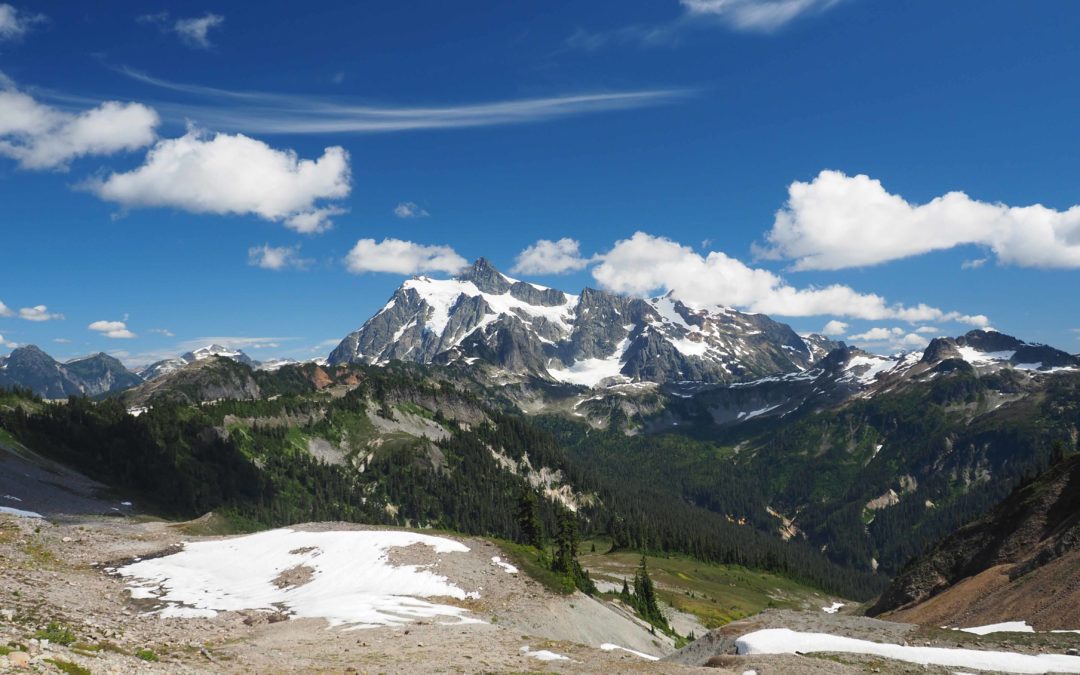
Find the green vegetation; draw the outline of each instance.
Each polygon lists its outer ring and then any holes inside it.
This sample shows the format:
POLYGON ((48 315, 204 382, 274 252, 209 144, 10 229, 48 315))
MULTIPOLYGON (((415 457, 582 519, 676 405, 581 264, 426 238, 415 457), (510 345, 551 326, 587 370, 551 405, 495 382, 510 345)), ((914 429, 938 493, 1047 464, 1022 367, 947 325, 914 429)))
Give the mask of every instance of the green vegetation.
POLYGON ((91 675, 91 671, 87 668, 75 663, 56 658, 44 660, 53 665, 62 672, 71 675, 91 675))
MULTIPOLYGON (((442 529, 501 538, 538 547, 547 546, 543 532, 557 537, 546 563, 568 585, 590 591, 591 581, 576 559, 578 537, 612 536, 618 549, 687 554, 703 561, 759 568, 794 577, 846 597, 861 599, 875 595, 885 581, 869 573, 837 568, 811 546, 783 542, 764 529, 773 521, 763 510, 764 499, 751 482, 716 460, 723 450, 681 437, 627 438, 619 434, 587 434, 578 426, 540 428, 534 421, 483 403, 475 394, 430 376, 439 370, 392 364, 387 367, 354 367, 335 370, 333 376, 357 383, 347 394, 334 398, 317 391, 305 375, 312 367, 284 368, 276 373, 255 373, 264 396, 274 391, 274 400, 228 401, 189 406, 163 395, 140 417, 131 417, 117 399, 94 402, 79 397, 29 413, 22 405, 0 411, 0 426, 30 447, 138 497, 165 517, 194 518, 212 510, 239 531, 303 522, 337 520, 442 529), (520 467, 544 467, 584 498, 572 516, 556 501, 535 497, 535 509, 522 494, 533 490, 525 478, 506 470, 494 456, 495 451, 520 467), (391 418, 409 413, 439 423, 450 435, 438 441, 394 431, 378 432, 368 413, 391 418), (323 439, 342 453, 344 463, 328 464, 308 453, 308 439, 323 439), (717 465, 697 477, 679 482, 671 471, 681 463, 686 467, 717 465), (733 522, 730 515, 752 518, 748 526, 733 522)), ((222 532, 220 522, 202 525, 222 532)))
POLYGON ((159 661, 158 655, 152 650, 148 648, 141 648, 134 653, 136 657, 142 660, 150 662, 155 662, 159 661))
POLYGON ((47 640, 51 643, 66 646, 73 644, 76 640, 74 633, 66 626, 60 623, 54 621, 48 623, 46 628, 37 631, 34 636, 38 640, 47 640))
MULTIPOLYGON (((707 628, 712 629, 757 613, 769 607, 798 608, 810 601, 817 605, 825 600, 820 591, 783 576, 737 566, 710 564, 684 556, 646 556, 649 573, 658 599, 679 611, 693 615, 707 628)), ((640 556, 634 552, 624 551, 583 555, 582 562, 591 572, 596 583, 604 582, 619 585, 632 581, 640 562, 640 556)), ((600 539, 595 542, 599 551, 608 551, 608 541, 600 539)))

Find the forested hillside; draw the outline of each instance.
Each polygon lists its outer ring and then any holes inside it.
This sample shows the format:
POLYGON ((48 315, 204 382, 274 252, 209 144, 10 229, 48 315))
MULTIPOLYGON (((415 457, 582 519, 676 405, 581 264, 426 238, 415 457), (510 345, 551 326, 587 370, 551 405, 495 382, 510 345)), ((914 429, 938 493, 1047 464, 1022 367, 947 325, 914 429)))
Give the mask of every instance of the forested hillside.
MULTIPOLYGON (((254 375, 260 398, 189 403, 167 395, 151 397, 148 410, 134 417, 117 398, 95 403, 75 396, 65 404, 47 404, 24 392, 6 393, 0 408, 0 426, 31 448, 73 466, 102 481, 137 494, 165 515, 192 517, 214 509, 245 527, 275 526, 314 520, 341 520, 440 528, 523 541, 519 507, 528 492, 538 495, 539 517, 549 542, 555 535, 560 515, 572 509, 581 535, 608 534, 618 547, 689 554, 707 561, 733 563, 784 573, 843 596, 867 599, 883 587, 884 578, 834 565, 810 546, 781 539, 723 513, 722 503, 696 504, 631 472, 606 472, 564 449, 554 436, 519 414, 493 406, 418 367, 343 367, 327 371, 309 364, 254 375)), ((752 512, 757 494, 732 483, 728 503, 735 512, 752 512)), ((229 379, 240 365, 228 362, 220 376, 229 379)), ((184 379, 186 400, 195 393, 184 379)), ((203 367, 200 378, 215 377, 203 367)))

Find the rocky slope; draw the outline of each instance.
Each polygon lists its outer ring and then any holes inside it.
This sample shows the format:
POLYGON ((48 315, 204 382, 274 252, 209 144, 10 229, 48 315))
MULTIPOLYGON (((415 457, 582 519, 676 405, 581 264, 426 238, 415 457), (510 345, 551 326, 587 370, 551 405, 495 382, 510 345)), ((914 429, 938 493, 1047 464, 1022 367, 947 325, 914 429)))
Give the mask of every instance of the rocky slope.
POLYGON ((642 300, 586 288, 579 296, 510 279, 482 258, 455 279, 438 280, 420 276, 403 283, 384 308, 348 337, 330 354, 329 363, 384 363, 394 359, 425 363, 485 363, 495 368, 502 377, 533 376, 548 380, 588 386, 634 381, 667 382, 685 381, 728 382, 805 370, 822 354, 837 345, 819 336, 805 341, 790 328, 763 315, 742 313, 725 307, 692 308, 669 296, 642 300))
POLYGON ((157 376, 124 393, 123 398, 130 408, 142 408, 157 400, 167 399, 184 404, 192 404, 223 399, 236 400, 254 400, 260 398, 261 392, 250 368, 227 357, 213 357, 192 361, 179 368, 157 376))
POLYGON ((1024 620, 1039 630, 1076 629, 1080 624, 1080 454, 1058 462, 1041 476, 1021 487, 985 516, 962 527, 905 567, 871 610, 872 615, 887 614, 904 621, 969 626, 1024 620))
POLYGON ((17 386, 28 389, 45 398, 65 398, 70 395, 83 395, 94 396, 123 390, 136 385, 143 380, 127 369, 114 357, 101 353, 62 363, 57 361, 36 346, 30 345, 14 349, 8 357, 0 357, 0 387, 9 388, 17 386))

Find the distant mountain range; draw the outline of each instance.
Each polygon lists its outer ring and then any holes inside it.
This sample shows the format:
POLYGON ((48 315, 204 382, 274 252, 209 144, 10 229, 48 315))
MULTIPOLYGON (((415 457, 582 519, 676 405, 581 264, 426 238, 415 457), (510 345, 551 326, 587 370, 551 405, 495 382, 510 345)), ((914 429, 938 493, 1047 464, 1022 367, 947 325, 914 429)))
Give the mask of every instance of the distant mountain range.
POLYGON ((502 378, 532 377, 575 385, 596 386, 629 382, 734 382, 764 376, 804 371, 839 344, 821 336, 800 337, 790 327, 759 314, 747 314, 729 308, 695 309, 670 296, 647 299, 633 298, 588 288, 575 295, 506 277, 481 258, 459 276, 445 281, 420 276, 405 282, 379 312, 341 342, 328 358, 331 364, 356 363, 379 364, 395 360, 442 364, 485 364, 493 367, 502 378))
POLYGON ((27 389, 44 398, 54 399, 77 395, 98 396, 121 392, 177 372, 192 364, 214 357, 226 358, 254 369, 273 370, 297 362, 290 359, 276 359, 260 362, 252 359, 241 350, 231 349, 218 344, 211 344, 174 358, 162 360, 132 371, 115 358, 102 352, 60 363, 35 345, 16 348, 6 357, 0 357, 0 387, 9 388, 18 386, 27 389))
MULTIPOLYGON (((644 300, 586 288, 578 296, 507 277, 482 258, 455 278, 439 280, 421 276, 405 281, 384 307, 348 336, 329 355, 328 364, 386 364, 393 360, 467 368, 489 384, 502 384, 532 381, 597 388, 636 384, 659 385, 673 397, 706 402, 717 421, 737 422, 772 415, 785 415, 811 402, 820 407, 903 379, 931 377, 941 363, 965 363, 982 373, 1004 368, 1033 373, 1080 367, 1080 358, 1045 345, 1032 344, 992 331, 973 331, 961 337, 934 339, 925 351, 881 357, 818 335, 800 336, 791 327, 760 314, 751 314, 724 307, 694 308, 669 295, 644 300)), ((238 349, 213 344, 131 371, 104 353, 60 364, 36 347, 18 348, 0 362, 0 386, 24 386, 48 398, 80 394, 95 396, 119 391, 166 376, 211 357, 223 357, 256 369, 273 370, 295 362, 282 358, 260 363, 238 349)))

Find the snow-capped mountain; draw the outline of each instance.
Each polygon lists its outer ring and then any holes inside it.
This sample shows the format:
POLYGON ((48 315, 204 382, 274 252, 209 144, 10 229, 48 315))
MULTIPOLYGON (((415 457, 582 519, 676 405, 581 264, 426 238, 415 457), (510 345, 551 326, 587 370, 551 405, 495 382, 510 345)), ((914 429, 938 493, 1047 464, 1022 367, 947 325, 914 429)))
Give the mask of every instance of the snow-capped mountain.
POLYGON ((422 276, 406 281, 377 314, 341 342, 328 358, 331 365, 353 362, 384 363, 394 359, 422 363, 486 362, 508 375, 534 376, 553 381, 590 386, 631 381, 671 382, 676 381, 729 382, 760 376, 803 371, 836 344, 817 335, 805 341, 789 327, 760 314, 748 314, 724 307, 692 308, 670 296, 647 299, 632 298, 587 288, 577 296, 507 277, 482 258, 456 278, 441 280, 422 276))
POLYGON ((178 357, 158 361, 139 370, 138 375, 144 380, 153 380, 180 370, 189 364, 215 356, 228 358, 253 368, 258 368, 260 363, 252 359, 241 350, 233 349, 217 344, 211 344, 188 352, 178 357))

